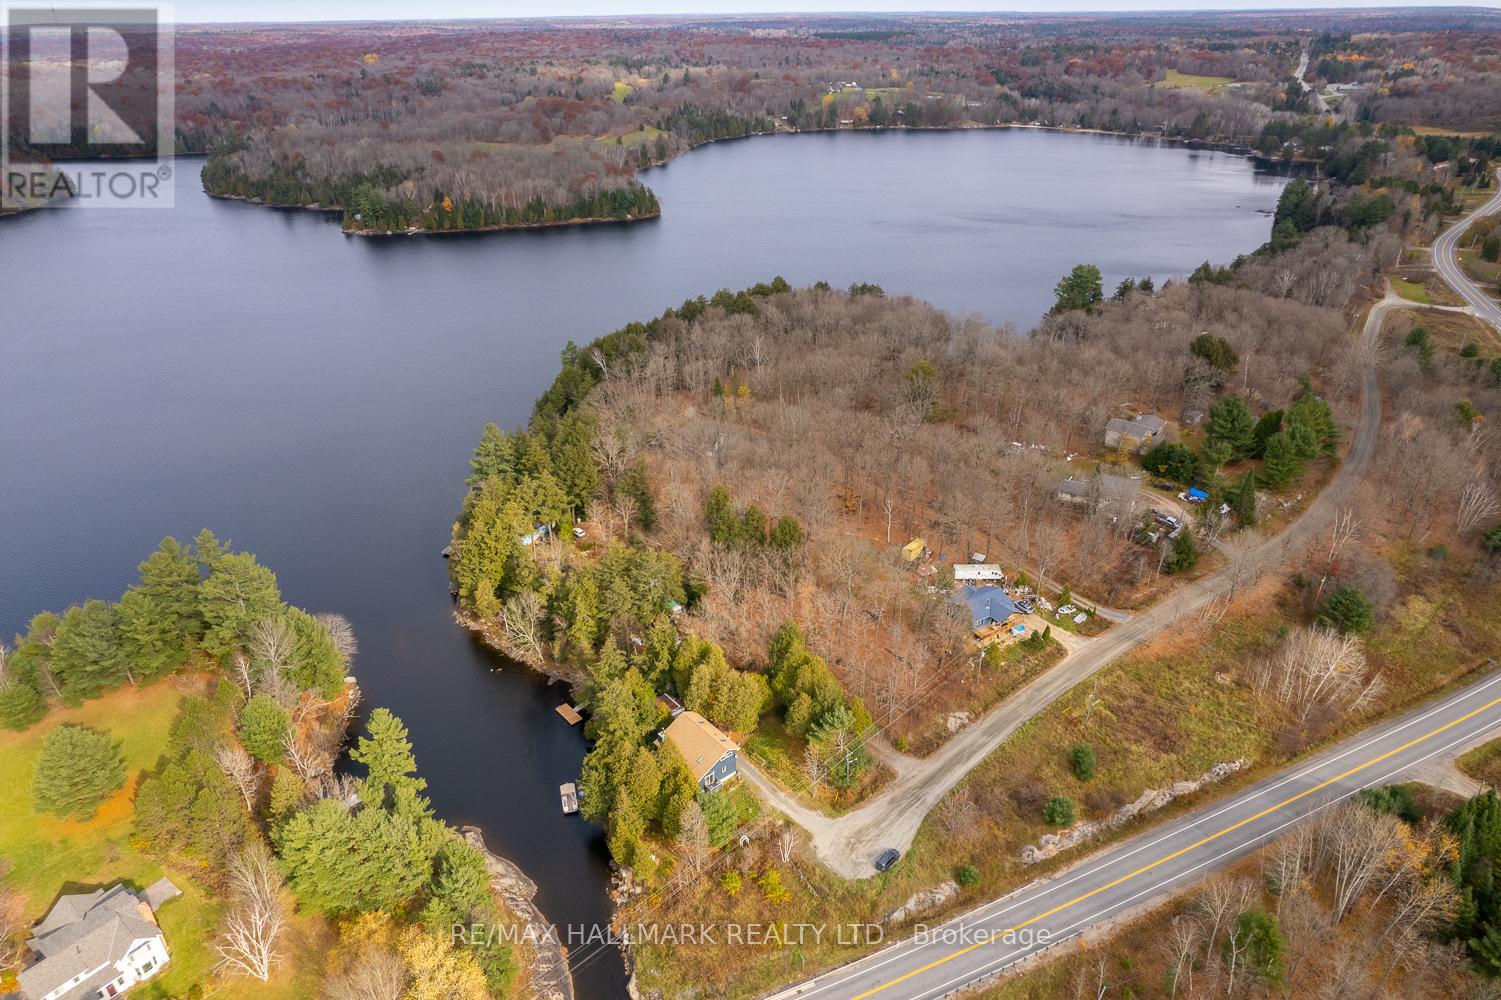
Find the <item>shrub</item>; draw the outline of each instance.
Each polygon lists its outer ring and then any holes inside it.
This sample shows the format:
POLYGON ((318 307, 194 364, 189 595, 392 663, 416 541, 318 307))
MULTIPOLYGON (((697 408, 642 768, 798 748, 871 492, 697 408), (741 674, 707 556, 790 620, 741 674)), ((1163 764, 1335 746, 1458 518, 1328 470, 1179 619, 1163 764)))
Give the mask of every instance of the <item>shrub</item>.
POLYGON ((1064 796, 1054 796, 1045 803, 1042 813, 1044 821, 1051 825, 1062 827, 1072 825, 1076 817, 1075 806, 1072 800, 1064 796))
POLYGON ((1316 617, 1317 623, 1336 630, 1345 635, 1356 634, 1368 631, 1374 624, 1374 611, 1369 601, 1359 589, 1346 584, 1334 591, 1321 607, 1316 617))
POLYGON ((955 879, 958 884, 963 887, 970 887, 978 884, 980 880, 980 874, 978 869, 974 865, 966 864, 959 867, 955 873, 955 879))
POLYGON ((125 766, 120 750, 121 744, 103 733, 81 726, 64 724, 46 735, 36 767, 33 789, 37 809, 64 818, 83 820, 91 818, 105 799, 125 783, 125 766))
POLYGON ((738 895, 743 885, 741 874, 736 870, 729 870, 721 878, 721 885, 727 895, 732 898, 738 895))
POLYGON ((1090 781, 1096 774, 1096 756, 1092 747, 1088 745, 1080 745, 1073 748, 1070 755, 1071 765, 1076 778, 1081 781, 1090 781))
POLYGON ((1493 233, 1486 238, 1482 246, 1481 255, 1482 259, 1488 262, 1497 262, 1501 257, 1501 235, 1493 233))
POLYGON ((1421 813, 1411 793, 1406 787, 1399 785, 1389 785, 1381 787, 1362 790, 1359 795, 1360 801, 1374 811, 1392 815, 1410 824, 1416 824, 1421 818, 1421 813))
POLYGON ((1483 537, 1483 543, 1488 552, 1495 553, 1501 553, 1501 522, 1486 531, 1483 537))

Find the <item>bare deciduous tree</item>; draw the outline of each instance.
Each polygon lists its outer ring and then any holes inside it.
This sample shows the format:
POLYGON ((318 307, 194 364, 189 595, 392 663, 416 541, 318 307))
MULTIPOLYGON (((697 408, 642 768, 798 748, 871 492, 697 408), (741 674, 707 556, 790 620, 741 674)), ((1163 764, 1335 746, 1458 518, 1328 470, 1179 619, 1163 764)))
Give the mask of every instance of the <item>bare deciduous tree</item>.
POLYGON ((261 770, 254 759, 238 742, 229 742, 219 747, 215 752, 215 760, 219 767, 231 780, 242 795, 247 811, 254 811, 261 784, 261 770))
POLYGON ((1356 711, 1381 692, 1383 683, 1379 671, 1368 670, 1359 639, 1320 627, 1298 629, 1287 637, 1278 651, 1252 667, 1252 683, 1257 692, 1292 710, 1301 723, 1317 710, 1333 707, 1346 712, 1356 711))
POLYGON ((286 925, 285 910, 281 900, 282 880, 269 849, 260 840, 251 840, 231 859, 228 870, 232 906, 214 946, 220 957, 217 968, 266 981, 280 959, 278 944, 286 925))

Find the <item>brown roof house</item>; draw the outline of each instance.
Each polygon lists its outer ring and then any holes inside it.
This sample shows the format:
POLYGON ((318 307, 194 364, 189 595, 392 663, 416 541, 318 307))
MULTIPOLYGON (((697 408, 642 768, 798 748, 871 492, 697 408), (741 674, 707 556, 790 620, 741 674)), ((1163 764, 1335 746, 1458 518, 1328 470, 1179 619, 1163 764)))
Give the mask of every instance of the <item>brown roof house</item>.
POLYGON ((43 920, 35 926, 28 947, 38 958, 18 975, 21 996, 27 1000, 86 1000, 115 997, 157 974, 169 959, 162 931, 155 921, 154 908, 180 893, 165 877, 138 895, 122 884, 91 892, 61 896, 43 920))
POLYGON ((722 732, 696 712, 684 711, 677 715, 662 734, 682 755, 700 788, 706 791, 713 791, 737 777, 738 747, 722 732))

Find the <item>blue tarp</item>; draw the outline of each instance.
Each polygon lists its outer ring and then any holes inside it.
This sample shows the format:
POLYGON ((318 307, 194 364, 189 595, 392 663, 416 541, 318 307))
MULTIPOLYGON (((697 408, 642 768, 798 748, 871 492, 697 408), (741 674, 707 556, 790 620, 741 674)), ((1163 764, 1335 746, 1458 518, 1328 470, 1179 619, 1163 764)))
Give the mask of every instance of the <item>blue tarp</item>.
POLYGON ((975 629, 981 628, 991 624, 1003 622, 1016 613, 1017 609, 1004 588, 966 586, 955 590, 955 599, 964 603, 970 608, 975 629))
POLYGON ((1196 488, 1188 488, 1187 495, 1190 499, 1202 502, 1208 500, 1208 495, 1206 491, 1196 488))

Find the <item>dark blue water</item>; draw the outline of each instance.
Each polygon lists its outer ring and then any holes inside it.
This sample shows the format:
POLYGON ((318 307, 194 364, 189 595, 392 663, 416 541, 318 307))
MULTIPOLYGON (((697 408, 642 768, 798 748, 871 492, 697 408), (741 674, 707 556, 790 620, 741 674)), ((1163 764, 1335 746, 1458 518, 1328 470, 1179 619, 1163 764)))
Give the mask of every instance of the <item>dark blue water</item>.
MULTIPOLYGON (((1264 241, 1282 180, 1256 173, 1243 158, 1102 137, 1014 131, 779 136, 710 146, 645 175, 665 206, 659 222, 478 236, 370 241, 344 237, 327 217, 211 200, 197 191, 194 161, 182 161, 175 210, 65 210, 0 221, 0 632, 8 637, 38 611, 120 593, 159 538, 209 527, 274 567, 289 602, 349 615, 361 639, 357 671, 368 705, 387 705, 407 722, 436 807, 449 821, 482 825, 493 848, 518 862, 539 884, 542 910, 561 925, 606 921, 605 856, 599 831, 560 813, 556 785, 577 776, 583 741, 552 712, 564 692, 478 648, 452 621, 441 549, 462 493, 468 455, 485 421, 516 426, 555 372, 559 349, 719 287, 738 288, 780 274, 795 283, 868 281, 1026 329, 1049 306, 1055 280, 1081 260, 1099 264, 1110 288, 1124 275, 1166 277, 1252 249, 1264 241)), ((623 996, 620 960, 574 953, 582 1000, 623 996)))

